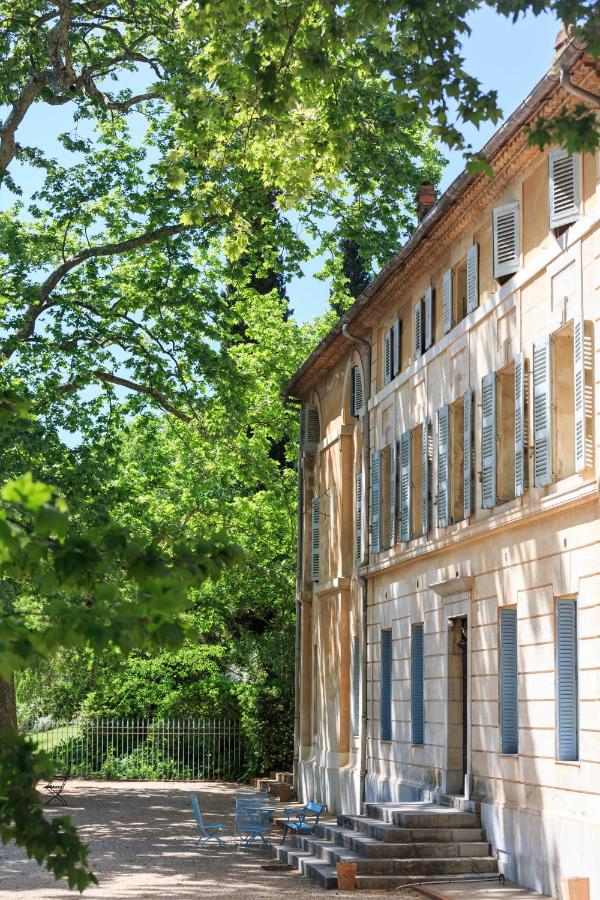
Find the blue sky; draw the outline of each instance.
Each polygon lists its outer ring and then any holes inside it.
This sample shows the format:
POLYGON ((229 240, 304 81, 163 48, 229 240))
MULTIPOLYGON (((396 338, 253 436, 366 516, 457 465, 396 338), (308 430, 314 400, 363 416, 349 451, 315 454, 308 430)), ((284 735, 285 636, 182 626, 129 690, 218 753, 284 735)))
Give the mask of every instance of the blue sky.
MULTIPOLYGON (((499 104, 505 116, 509 115, 527 95, 550 66, 559 25, 556 19, 546 14, 536 17, 529 15, 514 23, 498 15, 488 7, 484 7, 471 17, 472 35, 463 42, 467 70, 481 81, 485 89, 495 88, 498 92, 499 104)), ((73 129, 71 107, 50 107, 38 105, 19 128, 18 139, 28 146, 42 146, 47 153, 59 157, 63 154, 55 137, 62 132, 73 129)), ((324 312, 329 290, 328 285, 313 276, 321 264, 316 260, 306 267, 304 277, 294 280, 287 291, 296 317, 300 322, 324 312)), ((26 200, 39 184, 41 171, 16 165, 11 170, 15 180, 24 188, 26 200)), ((464 167, 460 153, 447 153, 448 163, 439 186, 444 191, 464 167)), ((488 123, 478 130, 471 128, 464 132, 475 149, 480 149, 498 127, 488 123)), ((0 197, 0 209, 13 202, 15 198, 3 188, 0 197)), ((129 85, 135 90, 146 88, 146 76, 140 72, 138 83, 129 85)), ((77 127, 81 137, 90 132, 88 123, 82 122, 77 127)))

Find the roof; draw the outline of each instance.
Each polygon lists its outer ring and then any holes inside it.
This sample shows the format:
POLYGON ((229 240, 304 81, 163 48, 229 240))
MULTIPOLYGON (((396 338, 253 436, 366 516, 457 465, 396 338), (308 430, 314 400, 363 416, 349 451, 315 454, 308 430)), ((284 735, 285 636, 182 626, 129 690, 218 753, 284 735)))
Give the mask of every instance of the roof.
MULTIPOLYGON (((440 197, 434 207, 418 225, 409 239, 392 259, 378 274, 308 357, 284 387, 281 396, 285 401, 293 396, 303 398, 312 385, 306 376, 318 365, 320 371, 327 370, 348 347, 347 340, 342 334, 342 328, 356 320, 392 274, 403 268, 424 239, 458 201, 473 182, 482 177, 481 173, 470 174, 465 169, 440 197), (343 342, 343 349, 338 353, 333 352, 335 346, 343 342)), ((480 155, 490 162, 521 128, 531 120, 540 106, 559 87, 557 61, 569 69, 584 55, 585 49, 571 40, 555 59, 551 68, 536 85, 525 99, 486 143, 480 155)))

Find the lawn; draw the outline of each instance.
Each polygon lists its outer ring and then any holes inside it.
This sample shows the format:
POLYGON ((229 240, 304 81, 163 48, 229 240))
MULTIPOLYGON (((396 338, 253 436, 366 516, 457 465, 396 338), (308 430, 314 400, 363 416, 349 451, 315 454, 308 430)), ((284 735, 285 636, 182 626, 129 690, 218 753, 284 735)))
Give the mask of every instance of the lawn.
POLYGON ((80 730, 80 725, 66 725, 54 728, 44 732, 31 733, 28 735, 36 744, 40 750, 49 751, 66 739, 79 736, 80 730))

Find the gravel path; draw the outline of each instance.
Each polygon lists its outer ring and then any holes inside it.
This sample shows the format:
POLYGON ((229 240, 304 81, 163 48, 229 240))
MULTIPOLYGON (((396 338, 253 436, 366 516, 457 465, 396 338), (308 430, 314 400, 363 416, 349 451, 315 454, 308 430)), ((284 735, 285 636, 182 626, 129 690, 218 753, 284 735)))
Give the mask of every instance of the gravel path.
MULTIPOLYGON (((70 781, 65 791, 71 815, 91 849, 90 858, 100 884, 84 893, 89 900, 127 900, 133 898, 194 900, 198 898, 231 897, 238 900, 285 897, 357 897, 404 900, 421 896, 412 891, 344 893, 319 889, 293 871, 271 872, 260 867, 269 861, 266 852, 195 848, 196 832, 189 800, 190 788, 198 794, 202 810, 208 820, 225 821, 230 835, 233 831, 232 798, 239 785, 219 783, 151 783, 70 781)), ((42 870, 14 845, 3 847, 0 843, 0 896, 18 900, 59 900, 77 896, 42 870)), ((49 816, 63 813, 53 804, 49 816)))

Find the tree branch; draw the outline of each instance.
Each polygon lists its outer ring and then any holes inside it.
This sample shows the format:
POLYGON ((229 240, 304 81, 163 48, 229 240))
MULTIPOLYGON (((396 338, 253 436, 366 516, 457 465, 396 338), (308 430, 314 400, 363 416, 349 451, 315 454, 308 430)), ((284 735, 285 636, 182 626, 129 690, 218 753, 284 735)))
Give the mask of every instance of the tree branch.
MULTIPOLYGON (((165 395, 156 389, 110 373, 102 370, 97 370, 92 373, 95 378, 104 383, 116 385, 149 397, 157 403, 162 409, 184 422, 189 423, 193 420, 191 416, 172 404, 165 395)), ((78 386, 77 382, 69 382, 61 387, 61 393, 66 394, 71 393, 77 390, 78 386)))

